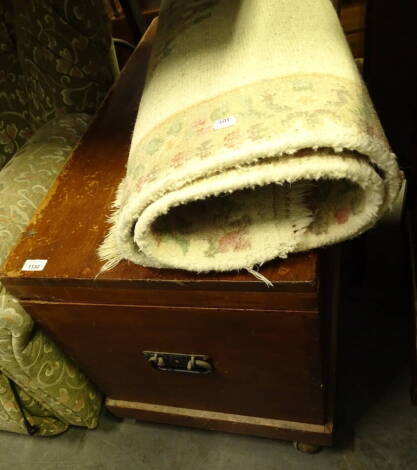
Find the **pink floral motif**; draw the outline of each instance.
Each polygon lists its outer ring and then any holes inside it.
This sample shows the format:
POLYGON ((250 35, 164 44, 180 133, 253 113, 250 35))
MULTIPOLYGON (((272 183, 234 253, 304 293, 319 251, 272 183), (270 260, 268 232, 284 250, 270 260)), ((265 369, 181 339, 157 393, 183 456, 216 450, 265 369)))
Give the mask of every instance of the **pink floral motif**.
POLYGON ((249 249, 251 245, 249 240, 245 238, 245 228, 241 229, 236 229, 228 232, 222 236, 219 240, 218 244, 219 248, 219 252, 224 253, 230 251, 241 251, 245 249, 249 249))
POLYGON ((141 176, 138 180, 135 186, 135 190, 138 191, 140 191, 142 188, 147 182, 147 177, 145 176, 141 176))
POLYGON ((238 143, 240 139, 240 135, 239 131, 235 130, 236 131, 229 132, 224 138, 224 145, 227 147, 231 148, 235 147, 238 143))
POLYGON ((175 168, 182 166, 187 158, 187 156, 185 152, 178 152, 178 153, 174 155, 174 156, 171 160, 171 166, 175 168))
POLYGON ((349 209, 345 208, 343 208, 336 210, 334 213, 335 218, 338 224, 344 224, 348 221, 350 214, 350 213, 349 209))
POLYGON ((194 131, 197 135, 201 135, 206 132, 209 128, 205 119, 198 119, 192 123, 192 127, 194 131))
POLYGON ((136 183, 135 188, 136 191, 140 191, 146 183, 147 184, 153 182, 157 177, 160 168, 156 167, 151 169, 148 173, 148 174, 142 176, 138 179, 136 183))

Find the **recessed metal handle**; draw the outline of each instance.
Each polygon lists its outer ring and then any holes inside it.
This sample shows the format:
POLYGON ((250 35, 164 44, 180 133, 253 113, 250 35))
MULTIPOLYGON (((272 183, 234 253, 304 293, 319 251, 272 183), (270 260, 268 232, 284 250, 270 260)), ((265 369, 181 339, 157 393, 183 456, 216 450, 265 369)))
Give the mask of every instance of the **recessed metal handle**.
POLYGON ((213 371, 213 367, 208 356, 204 355, 192 354, 172 353, 149 351, 144 351, 143 354, 145 358, 154 369, 164 371, 198 374, 207 374, 213 371))

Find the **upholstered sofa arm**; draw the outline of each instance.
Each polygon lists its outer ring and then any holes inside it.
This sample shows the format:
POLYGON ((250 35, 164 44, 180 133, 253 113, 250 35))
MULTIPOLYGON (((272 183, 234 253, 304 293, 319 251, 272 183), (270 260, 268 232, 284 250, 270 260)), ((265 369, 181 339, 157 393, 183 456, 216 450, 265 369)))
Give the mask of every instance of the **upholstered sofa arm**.
MULTIPOLYGON (((0 284, 0 380, 0 428, 22 432, 36 432, 42 435, 55 434, 64 431, 68 424, 80 425, 92 428, 96 426, 101 403, 101 396, 88 381, 35 324, 19 303, 0 284)), ((27 225, 30 219, 86 129, 91 116, 83 114, 69 114, 49 122, 35 133, 13 158, 7 163, 0 173, 0 199, 2 203, 0 211, 0 263, 1 265, 27 225)))

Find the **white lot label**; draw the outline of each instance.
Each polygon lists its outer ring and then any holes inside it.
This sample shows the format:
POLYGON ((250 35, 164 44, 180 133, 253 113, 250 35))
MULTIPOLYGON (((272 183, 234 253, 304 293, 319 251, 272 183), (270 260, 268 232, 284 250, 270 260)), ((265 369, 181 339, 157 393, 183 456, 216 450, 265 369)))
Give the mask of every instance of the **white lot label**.
POLYGON ((47 263, 48 260, 44 259, 37 260, 31 259, 27 259, 29 260, 26 260, 21 270, 24 271, 42 271, 45 267, 47 263))
POLYGON ((216 130, 232 126, 236 124, 236 119, 234 116, 230 116, 232 117, 229 117, 221 119, 214 121, 213 128, 214 129, 216 130))

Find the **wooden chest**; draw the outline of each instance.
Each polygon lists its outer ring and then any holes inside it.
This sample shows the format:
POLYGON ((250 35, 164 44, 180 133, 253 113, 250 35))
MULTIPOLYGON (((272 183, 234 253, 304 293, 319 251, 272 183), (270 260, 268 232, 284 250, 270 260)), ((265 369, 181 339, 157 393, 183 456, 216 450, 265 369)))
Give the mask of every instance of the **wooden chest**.
POLYGON ((181 271, 149 269, 125 261, 109 272, 98 275, 101 265, 95 253, 108 228, 106 221, 117 186, 124 173, 130 137, 140 97, 154 30, 153 25, 132 57, 93 123, 3 268, 2 280, 9 291, 19 298, 29 313, 80 365, 107 397, 107 405, 114 414, 147 420, 302 441, 313 444, 330 444, 333 427, 333 410, 336 316, 333 306, 336 289, 336 252, 332 250, 296 255, 286 260, 269 263, 261 272, 273 282, 272 289, 247 273, 198 275, 181 271), (27 259, 48 260, 43 271, 21 271, 27 259))

